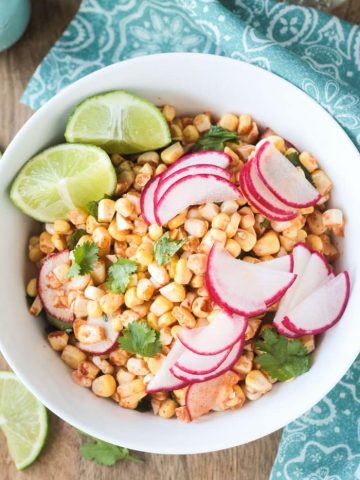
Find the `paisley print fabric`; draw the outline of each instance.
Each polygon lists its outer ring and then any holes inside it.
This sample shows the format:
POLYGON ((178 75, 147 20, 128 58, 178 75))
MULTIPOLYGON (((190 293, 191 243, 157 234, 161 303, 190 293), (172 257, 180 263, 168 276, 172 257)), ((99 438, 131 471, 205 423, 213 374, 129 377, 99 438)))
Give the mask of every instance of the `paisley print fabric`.
MULTIPOLYGON (((360 149, 360 27, 352 25, 314 9, 266 0, 136 0, 83 0, 80 10, 63 35, 38 67, 21 100, 34 109, 38 108, 62 88, 85 75, 102 67, 127 58, 162 52, 203 52, 223 55, 252 63, 280 75, 303 90, 321 104, 343 127, 360 149)), ((360 356, 341 381, 320 403, 285 429, 270 480, 360 480, 360 356)))

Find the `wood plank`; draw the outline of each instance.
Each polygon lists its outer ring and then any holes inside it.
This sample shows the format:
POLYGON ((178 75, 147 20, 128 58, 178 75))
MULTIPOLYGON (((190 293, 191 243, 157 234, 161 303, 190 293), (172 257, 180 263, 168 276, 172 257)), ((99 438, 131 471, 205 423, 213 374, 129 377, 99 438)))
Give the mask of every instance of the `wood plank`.
MULTIPOLYGON (((79 454, 79 447, 82 441, 78 433, 70 426, 51 414, 51 428, 49 440, 41 457, 26 473, 17 472, 8 456, 4 437, 0 433, 0 480, 45 480, 52 478, 59 480, 76 480, 84 478, 102 480, 116 480, 120 478, 135 480, 160 480, 200 480, 204 479, 219 480, 229 479, 254 480, 267 480, 275 457, 281 433, 277 432, 262 439, 244 446, 210 454, 177 456, 138 454, 144 460, 143 464, 122 463, 110 468, 100 466, 82 459, 79 454)), ((7 145, 21 126, 31 115, 31 109, 19 103, 19 99, 34 70, 51 46, 64 30, 80 4, 80 0, 33 0, 33 11, 31 23, 25 35, 13 48, 0 54, 0 149, 7 145)), ((339 8, 336 12, 340 17, 360 24, 360 8, 358 0, 350 0, 347 4, 339 8)), ((0 370, 8 367, 0 355, 0 370)))

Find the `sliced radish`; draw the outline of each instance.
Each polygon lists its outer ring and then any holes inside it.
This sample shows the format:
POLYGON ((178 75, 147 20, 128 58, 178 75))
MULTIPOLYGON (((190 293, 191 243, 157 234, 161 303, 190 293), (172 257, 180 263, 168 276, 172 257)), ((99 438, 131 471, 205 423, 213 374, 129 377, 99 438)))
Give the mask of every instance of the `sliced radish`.
POLYGON ((230 165, 231 161, 231 157, 223 152, 217 151, 202 151, 188 154, 182 157, 169 167, 162 175, 162 179, 164 179, 175 172, 186 167, 200 165, 211 165, 219 167, 225 169, 230 165))
POLYGON ((196 205, 211 202, 222 202, 228 200, 234 200, 240 197, 240 193, 234 184, 216 175, 201 174, 188 176, 177 181, 168 188, 159 201, 155 210, 155 216, 156 220, 159 225, 165 225, 171 219, 190 205, 196 205))
POLYGON ((271 305, 279 300, 296 279, 295 274, 268 268, 261 265, 256 265, 236 259, 229 254, 220 244, 215 243, 210 252, 205 277, 207 289, 211 298, 224 309, 230 311, 246 316, 254 316, 263 313, 271 305))
POLYGON ((271 209, 266 208, 264 205, 259 203, 250 192, 247 183, 247 170, 243 166, 240 177, 240 186, 242 193, 243 197, 247 199, 249 203, 267 218, 271 220, 283 222, 293 219, 293 214, 283 215, 275 212, 271 209), (243 174, 243 169, 245 171, 243 174))
POLYGON ((59 296, 67 294, 68 288, 67 283, 58 288, 50 288, 48 284, 48 275, 52 273, 57 266, 67 263, 70 264, 69 250, 65 250, 65 251, 51 255, 45 260, 40 270, 38 278, 38 292, 42 303, 47 313, 56 319, 71 324, 74 319, 74 315, 68 307, 55 307, 54 304, 59 296))
POLYGON ((92 344, 77 343, 78 348, 79 348, 83 351, 88 352, 94 355, 99 355, 107 353, 113 350, 117 346, 117 342, 119 335, 112 327, 110 319, 105 320, 105 317, 89 317, 87 321, 88 324, 91 325, 103 327, 105 331, 106 337, 105 339, 99 342, 92 344))
POLYGON ((256 164, 256 160, 247 163, 240 173, 245 174, 248 188, 250 192, 259 204, 263 205, 266 208, 284 216, 295 218, 298 216, 298 210, 288 206, 276 197, 266 186, 260 177, 257 170, 256 164))
MULTIPOLYGON (((261 135, 260 138, 261 139, 265 139, 270 136, 280 136, 270 128, 268 126, 261 135)), ((286 139, 282 137, 280 137, 284 139, 286 149, 293 148, 296 150, 298 150, 291 142, 286 139)), ((258 146, 260 142, 258 142, 257 146, 258 146)))
POLYGON ((283 325, 283 321, 284 315, 287 310, 290 303, 295 290, 295 288, 298 282, 302 277, 307 266, 311 258, 311 251, 307 245, 303 243, 298 243, 294 248, 292 253, 293 259, 293 271, 297 276, 297 278, 292 286, 286 293, 281 300, 277 311, 273 321, 273 325, 275 326, 279 333, 289 337, 295 337, 294 333, 283 325))
POLYGON ((232 315, 224 311, 220 311, 208 326, 192 329, 183 328, 177 337, 189 351, 199 355, 216 355, 227 350, 232 347, 235 343, 239 341, 244 334, 248 324, 247 318, 236 315, 232 315))
POLYGON ((293 273, 294 265, 294 261, 293 256, 294 255, 290 254, 289 255, 285 255, 281 257, 255 264, 256 265, 262 266, 268 268, 281 271, 289 272, 293 273))
POLYGON ((261 179, 270 191, 280 200, 286 204, 294 207, 301 208, 316 204, 321 197, 319 193, 296 167, 280 152, 269 142, 265 142, 257 152, 255 160, 259 175, 261 179))
POLYGON ((185 399, 185 404, 191 420, 194 420, 207 413, 211 410, 215 408, 227 399, 232 392, 233 386, 237 384, 239 380, 239 376, 230 370, 214 379, 191 385, 187 391, 185 399))
POLYGON ((170 174, 168 174, 165 178, 161 178, 159 183, 156 189, 154 197, 154 203, 156 206, 161 197, 171 185, 182 178, 192 175, 203 174, 210 174, 219 176, 227 180, 230 180, 231 176, 230 172, 220 167, 209 164, 199 164, 190 166, 177 170, 170 174))
POLYGON ((217 369, 210 373, 206 374, 191 374, 185 372, 175 365, 170 369, 171 373, 178 379, 188 383, 195 383, 204 381, 212 379, 217 377, 223 373, 231 369, 236 362, 240 356, 243 350, 244 344, 244 338, 242 337, 232 348, 229 354, 225 360, 217 369))
POLYGON ((170 371, 170 369, 175 363, 178 359, 185 351, 185 347, 177 340, 166 357, 162 364, 160 370, 156 374, 154 378, 150 381, 146 388, 147 393, 153 393, 161 391, 171 391, 182 388, 187 385, 187 383, 175 377, 170 371))
POLYGON ((154 213, 154 196, 155 192, 160 180, 160 175, 152 178, 146 185, 141 195, 140 202, 141 213, 143 218, 148 225, 155 223, 156 221, 154 213))
POLYGON ((350 292, 350 282, 348 272, 344 272, 329 280, 290 311, 283 321, 285 327, 291 330, 298 336, 309 334, 313 335, 321 333, 327 330, 340 320, 346 308, 350 292))
POLYGON ((199 355, 193 352, 186 350, 180 357, 174 365, 186 373, 198 375, 208 374, 213 372, 219 368, 224 362, 230 353, 232 346, 226 350, 218 354, 212 355, 199 355))

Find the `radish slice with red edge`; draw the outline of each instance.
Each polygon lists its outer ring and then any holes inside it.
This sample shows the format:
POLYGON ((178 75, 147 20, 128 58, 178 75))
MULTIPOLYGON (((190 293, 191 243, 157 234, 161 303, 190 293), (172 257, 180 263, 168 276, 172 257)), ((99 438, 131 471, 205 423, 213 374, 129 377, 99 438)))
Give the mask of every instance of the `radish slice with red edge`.
POLYGON ((200 174, 198 175, 192 175, 182 178, 171 185, 162 196, 155 209, 155 216, 156 220, 159 225, 164 225, 179 213, 191 205, 196 205, 211 202, 221 202, 229 200, 235 200, 240 197, 240 193, 234 184, 216 175, 200 174))
POLYGON ((283 222, 288 221, 293 219, 293 214, 283 215, 273 211, 273 210, 267 208, 263 205, 258 202, 250 192, 247 182, 247 171, 245 166, 242 170, 240 176, 240 187, 242 192, 243 198, 244 196, 253 207, 254 207, 262 214, 267 218, 271 220, 283 222))
POLYGON ((154 211, 154 196, 155 192, 160 180, 160 175, 159 175, 152 178, 145 186, 141 195, 140 202, 140 207, 142 216, 146 223, 150 225, 156 222, 154 211))
POLYGON ((233 389, 233 386, 237 384, 239 380, 239 376, 230 370, 214 379, 209 380, 204 382, 191 385, 186 392, 185 405, 191 421, 207 413, 221 404, 231 393, 233 389))
POLYGON ((316 204, 322 196, 305 177, 302 172, 298 169, 280 152, 269 142, 265 142, 256 153, 255 160, 259 175, 266 186, 276 197, 287 205, 299 208, 304 208, 316 204))
POLYGON ((38 278, 38 293, 45 310, 50 315, 60 321, 69 323, 69 329, 74 319, 74 315, 70 309, 66 307, 55 307, 54 304, 57 297, 61 296, 60 290, 65 291, 66 295, 68 288, 67 282, 57 289, 51 288, 48 284, 48 275, 52 273, 57 266, 64 264, 70 264, 70 258, 68 249, 62 252, 53 254, 48 257, 44 262, 41 267, 38 278))
POLYGON ((272 211, 281 215, 290 216, 295 219, 298 215, 298 210, 287 205, 277 198, 266 186, 259 176, 256 165, 255 160, 254 160, 247 163, 240 173, 242 174, 246 174, 247 185, 250 192, 259 204, 272 211))
POLYGON ((225 169, 231 164, 231 157, 223 152, 208 150, 210 151, 204 151, 192 153, 186 155, 182 157, 173 164, 166 169, 161 175, 163 180, 175 172, 186 167, 200 165, 211 165, 219 167, 225 169))
POLYGON ((201 174, 210 174, 219 176, 227 180, 230 180, 231 176, 230 172, 220 167, 209 164, 199 164, 190 166, 177 170, 172 173, 167 175, 165 178, 161 178, 159 183, 155 191, 154 200, 154 204, 157 205, 159 201, 162 196, 170 186, 178 180, 187 176, 201 174))
POLYGON ((170 369, 185 351, 185 347, 177 340, 175 343, 161 365, 160 369, 146 387, 146 393, 153 393, 161 391, 171 391, 176 390, 182 388, 187 385, 187 383, 175 377, 170 371, 170 369))
POLYGON ((244 334, 248 324, 247 318, 233 314, 233 315, 224 311, 220 311, 209 325, 203 327, 191 329, 183 328, 178 335, 178 339, 185 346, 187 350, 199 355, 216 355, 227 350, 240 340, 244 334))
POLYGON ((255 264, 256 265, 262 266, 268 268, 281 271, 289 272, 293 273, 294 265, 293 254, 288 254, 290 255, 285 255, 281 257, 276 258, 259 263, 255 264))
MULTIPOLYGON (((262 140, 267 138, 270 136, 279 136, 276 132, 274 132, 271 128, 267 127, 261 135, 260 138, 262 140)), ((286 149, 293 148, 296 150, 299 150, 289 141, 281 136, 279 137, 284 139, 286 149)), ((261 141, 257 143, 257 147, 260 146, 261 142, 261 141)))
POLYGON ((199 355, 193 352, 186 350, 181 356, 175 364, 175 366, 186 373, 198 375, 208 374, 213 372, 219 368, 223 364, 230 352, 232 348, 231 346, 230 348, 218 354, 212 355, 199 355))
POLYGON ((340 320, 346 308, 350 293, 350 282, 348 272, 344 272, 331 279, 291 310, 285 318, 283 322, 286 328, 290 329, 298 336, 307 334, 314 335, 321 333, 327 330, 340 320))
POLYGON ((207 270, 205 275, 206 287, 209 293, 210 298, 224 309, 245 316, 254 316, 263 313, 271 305, 279 300, 296 279, 296 275, 292 273, 275 270, 258 264, 256 265, 236 259, 229 254, 219 243, 215 243, 210 252, 208 259, 207 270))
POLYGON ((107 353, 111 351, 117 347, 117 342, 119 335, 112 327, 110 319, 105 320, 105 317, 89 317, 87 321, 88 324, 91 325, 103 327, 106 335, 105 339, 99 342, 91 344, 86 344, 79 342, 77 344, 78 348, 85 352, 91 353, 93 355, 101 355, 107 353))
POLYGON ((191 374, 185 372, 175 365, 170 369, 171 373, 178 379, 188 383, 195 383, 204 381, 212 379, 217 377, 223 373, 231 369, 236 362, 240 356, 243 350, 244 344, 244 338, 241 338, 232 348, 229 354, 225 360, 217 369, 210 373, 206 374, 191 374))

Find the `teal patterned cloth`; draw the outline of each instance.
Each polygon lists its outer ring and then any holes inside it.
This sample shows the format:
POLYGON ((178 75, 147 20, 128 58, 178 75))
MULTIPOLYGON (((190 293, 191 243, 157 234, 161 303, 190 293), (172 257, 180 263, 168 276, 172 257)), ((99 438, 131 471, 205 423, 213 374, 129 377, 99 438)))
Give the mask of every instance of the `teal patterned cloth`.
MULTIPOLYGON (((66 31, 37 69, 24 94, 22 101, 35 109, 39 107, 62 88, 85 75, 102 67, 127 58, 162 52, 202 52, 224 55, 249 62, 274 72, 296 85, 313 97, 335 117, 360 149, 360 28, 313 9, 280 3, 270 0, 147 0, 84 0, 78 13, 66 31)), ((285 429, 271 477, 272 480, 360 480, 360 356, 351 369, 334 389, 312 409, 285 429)))

